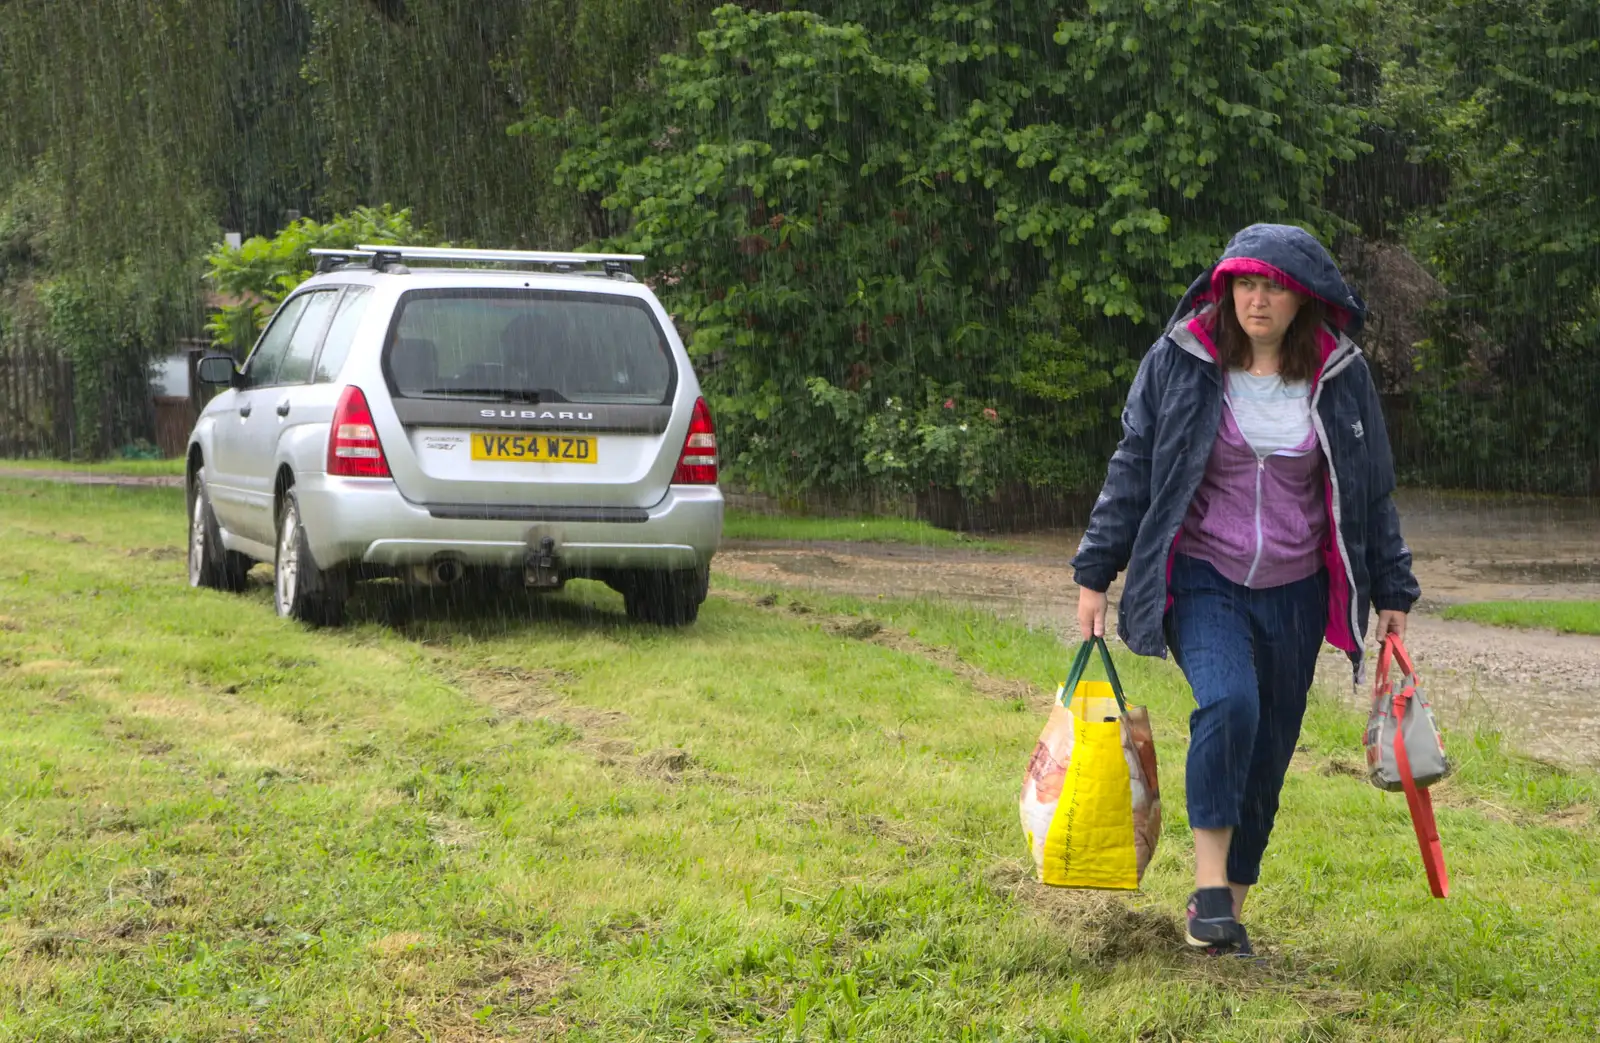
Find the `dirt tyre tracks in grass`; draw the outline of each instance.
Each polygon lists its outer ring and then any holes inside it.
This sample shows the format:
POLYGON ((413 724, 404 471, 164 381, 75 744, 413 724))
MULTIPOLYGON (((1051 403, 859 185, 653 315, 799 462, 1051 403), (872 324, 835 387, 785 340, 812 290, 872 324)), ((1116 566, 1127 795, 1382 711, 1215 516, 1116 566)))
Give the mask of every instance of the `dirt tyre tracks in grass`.
POLYGON ((991 674, 961 659, 950 649, 928 644, 872 618, 815 611, 801 599, 790 598, 786 601, 776 594, 754 595, 738 591, 720 590, 716 595, 726 600, 770 610, 783 610, 792 614, 814 618, 819 626, 842 638, 866 641, 908 655, 925 659, 948 671, 985 697, 1005 701, 1021 700, 1034 709, 1042 709, 1048 705, 1052 694, 1025 681, 991 674))
MULTIPOLYGON (((1469 724, 1496 730, 1529 755, 1558 764, 1600 766, 1600 637, 1498 628, 1440 618, 1446 604, 1525 598, 1600 600, 1600 506, 1586 503, 1483 499, 1403 492, 1399 502, 1424 599, 1411 616, 1408 641, 1427 692, 1447 724, 1469 724)), ((966 549, 834 542, 797 544, 727 542, 714 567, 738 580, 861 598, 925 597, 960 602, 1057 630, 1068 642, 1075 640, 1076 589, 1070 562, 1081 534, 1071 529, 1006 537, 1017 552, 1001 556, 966 549)), ((1354 690, 1348 658, 1325 645, 1317 676, 1325 690, 1364 710, 1370 690, 1354 690)), ((1114 614, 1120 583, 1111 591, 1114 614)))
MULTIPOLYGON (((1447 722, 1470 723, 1500 731, 1531 756, 1564 764, 1600 766, 1600 637, 1505 629, 1442 619, 1437 612, 1450 603, 1527 598, 1600 600, 1600 503, 1402 492, 1397 497, 1425 597, 1411 618, 1408 641, 1432 701, 1447 722)), ((1000 555, 964 548, 841 542, 728 541, 717 558, 716 569, 740 579, 864 598, 922 596, 980 606, 1070 635, 1077 599, 1069 562, 1081 533, 1064 529, 1007 537, 1018 553, 1000 555)), ((48 469, 0 471, 1 478, 140 488, 182 487, 182 476, 96 474, 48 469)), ((1319 667, 1319 683, 1360 708, 1369 694, 1351 689, 1348 661, 1326 646, 1319 667)), ((991 678, 973 684, 990 695, 1015 682, 991 678)), ((955 660, 946 650, 906 647, 912 654, 955 660)), ((881 643, 901 640, 892 633, 874 639, 881 643)), ((1112 588, 1113 607, 1121 589, 1112 588)))

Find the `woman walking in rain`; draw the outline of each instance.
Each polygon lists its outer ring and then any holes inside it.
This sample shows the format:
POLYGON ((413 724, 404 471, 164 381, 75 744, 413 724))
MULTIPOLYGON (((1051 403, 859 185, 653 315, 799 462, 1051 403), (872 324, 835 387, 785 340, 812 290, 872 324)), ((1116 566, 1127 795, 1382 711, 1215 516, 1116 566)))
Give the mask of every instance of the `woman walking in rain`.
POLYGON ((1195 695, 1186 775, 1188 816, 1195 843, 1195 889, 1187 908, 1187 943, 1208 953, 1252 953, 1240 918, 1248 890, 1256 883, 1324 639, 1350 656, 1359 682, 1370 607, 1378 610, 1377 637, 1404 632, 1407 615, 1420 594, 1391 494, 1395 483, 1390 447, 1373 379, 1355 342, 1367 310, 1319 241, 1297 227, 1256 223, 1235 235, 1216 265, 1193 282, 1162 336, 1143 359, 1123 409, 1123 434, 1074 562, 1083 637, 1104 635, 1108 587, 1126 569, 1117 633, 1135 654, 1164 657, 1169 647, 1195 695))

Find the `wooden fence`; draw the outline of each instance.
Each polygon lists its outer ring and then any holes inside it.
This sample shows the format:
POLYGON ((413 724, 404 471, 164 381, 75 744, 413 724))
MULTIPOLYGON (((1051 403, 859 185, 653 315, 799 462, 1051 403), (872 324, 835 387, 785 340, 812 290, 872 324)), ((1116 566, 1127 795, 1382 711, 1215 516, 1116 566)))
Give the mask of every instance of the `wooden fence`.
POLYGON ((73 364, 40 340, 20 338, 0 339, 0 458, 78 459, 116 453, 122 446, 141 439, 151 442, 168 458, 183 456, 190 432, 208 395, 195 378, 195 369, 203 348, 185 343, 180 350, 187 358, 187 393, 159 395, 147 389, 143 397, 125 381, 108 391, 100 411, 104 419, 86 444, 77 426, 73 364))
POLYGON ((0 340, 0 458, 41 457, 69 459, 75 455, 76 431, 72 364, 41 339, 19 337, 0 340))

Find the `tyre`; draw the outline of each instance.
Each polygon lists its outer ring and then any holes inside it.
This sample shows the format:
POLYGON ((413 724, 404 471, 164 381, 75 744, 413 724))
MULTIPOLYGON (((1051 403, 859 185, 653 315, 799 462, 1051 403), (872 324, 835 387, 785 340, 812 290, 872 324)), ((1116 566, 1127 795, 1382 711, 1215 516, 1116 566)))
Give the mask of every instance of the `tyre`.
POLYGON ((686 626, 695 623, 701 605, 707 594, 709 574, 695 569, 669 572, 641 572, 633 574, 624 591, 625 610, 630 620, 664 626, 686 626))
POLYGON ((188 539, 188 579, 191 587, 234 592, 245 590, 248 572, 254 563, 247 556, 226 549, 222 542, 219 525, 205 488, 203 474, 197 474, 193 484, 188 539))
POLYGON ((319 569, 311 554, 295 492, 291 487, 285 494, 280 508, 275 563, 274 598, 277 615, 313 626, 336 626, 342 623, 347 595, 347 585, 342 574, 319 569))

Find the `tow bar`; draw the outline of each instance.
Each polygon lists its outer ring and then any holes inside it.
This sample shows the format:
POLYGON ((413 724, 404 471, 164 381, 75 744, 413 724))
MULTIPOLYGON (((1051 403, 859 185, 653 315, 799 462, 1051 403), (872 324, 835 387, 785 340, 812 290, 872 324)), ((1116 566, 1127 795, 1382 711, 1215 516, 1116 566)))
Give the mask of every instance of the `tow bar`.
POLYGON ((552 536, 544 536, 540 540, 536 549, 531 548, 525 557, 524 566, 524 582, 528 588, 556 588, 561 586, 560 568, 555 551, 555 542, 552 536))

